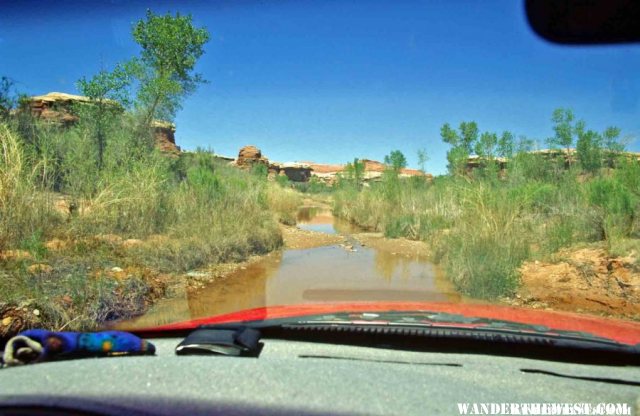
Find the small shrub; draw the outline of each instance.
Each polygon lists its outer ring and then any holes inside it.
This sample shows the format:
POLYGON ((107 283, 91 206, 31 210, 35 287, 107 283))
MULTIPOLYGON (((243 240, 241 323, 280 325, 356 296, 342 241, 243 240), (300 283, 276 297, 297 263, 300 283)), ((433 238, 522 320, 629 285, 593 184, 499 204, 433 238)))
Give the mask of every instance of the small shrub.
POLYGON ((416 230, 414 229, 415 219, 413 216, 407 215, 393 217, 388 219, 384 226, 384 233, 386 237, 393 238, 404 237, 406 236, 411 237, 417 234, 416 230))
POLYGON ((255 177, 260 178, 266 178, 268 174, 268 168, 265 164, 259 163, 255 163, 251 168, 251 172, 255 177))
POLYGON ((35 259, 39 260, 43 258, 46 254, 47 250, 44 244, 43 240, 42 231, 38 230, 23 240, 22 240, 18 247, 29 252, 35 259))
POLYGON ((277 184, 284 188, 288 188, 291 187, 291 182, 287 176, 285 175, 276 175, 276 177, 275 179, 277 184))
POLYGON ((283 188, 280 186, 270 184, 267 189, 267 203, 269 210, 275 213, 278 220, 282 223, 288 225, 296 225, 296 215, 298 207, 302 204, 302 199, 299 193, 289 188, 283 188))
POLYGON ((631 233, 635 217, 636 202, 632 194, 618 180, 607 178, 599 178, 588 184, 588 195, 589 203, 596 207, 599 216, 599 220, 597 225, 602 232, 602 239, 609 240, 613 237, 628 237, 631 233))
POLYGON ((449 277, 459 290, 470 296, 483 299, 494 299, 498 297, 512 294, 518 285, 518 267, 528 258, 529 250, 525 242, 517 239, 512 239, 504 235, 483 235, 471 238, 464 233, 452 235, 441 243, 447 245, 444 257, 444 265, 449 277))
POLYGON ((545 238, 543 241, 544 247, 544 251, 549 254, 555 253, 560 249, 571 245, 576 241, 574 237, 575 231, 575 224, 570 217, 561 217, 556 220, 548 224, 546 229, 545 238))

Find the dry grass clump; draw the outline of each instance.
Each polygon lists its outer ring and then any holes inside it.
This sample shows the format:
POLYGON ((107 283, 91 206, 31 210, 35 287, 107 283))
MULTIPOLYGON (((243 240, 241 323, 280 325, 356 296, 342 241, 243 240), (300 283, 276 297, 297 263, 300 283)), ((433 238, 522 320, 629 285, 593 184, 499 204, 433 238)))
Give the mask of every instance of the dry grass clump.
POLYGON ((296 225, 296 213, 299 206, 302 205, 303 199, 302 195, 298 192, 292 189, 283 187, 273 183, 269 183, 267 187, 267 204, 270 211, 274 212, 281 223, 288 225, 296 225))

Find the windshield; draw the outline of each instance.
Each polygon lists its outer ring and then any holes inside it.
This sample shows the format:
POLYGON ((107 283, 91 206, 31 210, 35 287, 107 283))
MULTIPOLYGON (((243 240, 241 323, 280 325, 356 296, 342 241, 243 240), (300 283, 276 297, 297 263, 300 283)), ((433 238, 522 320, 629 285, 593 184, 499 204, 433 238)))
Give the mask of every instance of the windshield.
POLYGON ((529 29, 522 2, 362 1, 110 1, 0 1, 0 335, 4 339, 30 327, 84 331, 107 327, 127 329, 146 328, 278 305, 357 305, 447 305, 448 313, 466 305, 576 313, 632 321, 640 320, 640 235, 639 92, 640 47, 635 44, 569 47, 548 43, 529 29))

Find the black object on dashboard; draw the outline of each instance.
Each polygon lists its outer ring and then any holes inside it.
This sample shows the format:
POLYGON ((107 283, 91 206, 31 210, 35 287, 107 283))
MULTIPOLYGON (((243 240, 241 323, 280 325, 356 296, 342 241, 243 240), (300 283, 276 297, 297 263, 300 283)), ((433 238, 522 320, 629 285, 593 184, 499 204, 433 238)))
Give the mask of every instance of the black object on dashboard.
POLYGON ((263 344, 259 342, 261 334, 258 330, 245 327, 230 329, 198 329, 188 335, 176 348, 176 354, 181 355, 199 354, 204 355, 209 354, 216 355, 257 357, 262 349, 263 344))

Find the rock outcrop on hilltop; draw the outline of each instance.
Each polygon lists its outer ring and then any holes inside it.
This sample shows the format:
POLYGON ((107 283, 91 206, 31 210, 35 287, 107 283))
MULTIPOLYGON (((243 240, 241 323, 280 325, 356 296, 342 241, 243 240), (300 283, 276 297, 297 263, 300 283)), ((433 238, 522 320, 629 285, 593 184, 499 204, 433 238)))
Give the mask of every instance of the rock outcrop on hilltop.
MULTIPOLYGON (((91 105, 91 100, 87 97, 57 92, 51 92, 47 94, 28 98, 27 97, 26 102, 32 115, 44 120, 57 124, 70 125, 76 123, 79 119, 73 106, 80 104, 91 105)), ((112 101, 107 101, 108 105, 120 108, 118 104, 112 101)))
POLYGON ((235 162, 235 165, 242 168, 250 168, 256 165, 263 165, 269 168, 269 162, 267 158, 263 157, 262 153, 260 149, 253 145, 249 145, 242 147, 239 151, 238 156, 235 162))
POLYGON ((155 120, 150 124, 154 130, 154 135, 156 146, 165 153, 177 156, 181 151, 180 147, 176 145, 175 138, 175 133, 176 129, 175 124, 160 120, 155 120))
POLYGON ((243 169, 248 169, 258 165, 266 166, 269 177, 273 178, 278 175, 287 176, 291 181, 298 182, 307 182, 311 176, 311 168, 307 165, 299 163, 286 163, 272 162, 262 154, 260 149, 253 145, 248 145, 241 148, 236 159, 232 164, 243 169))
MULTIPOLYGON (((94 101, 87 97, 57 92, 51 92, 44 95, 30 97, 25 100, 27 106, 32 115, 42 120, 67 127, 72 125, 79 121, 79 117, 77 109, 77 105, 93 105, 94 101)), ((179 155, 180 149, 175 142, 175 125, 166 121, 158 120, 154 120, 151 125, 154 130, 154 135, 157 147, 167 154, 174 155, 179 155)), ((107 105, 124 112, 124 110, 117 102, 110 100, 106 100, 107 105)))
MULTIPOLYGON (((346 165, 338 164, 320 164, 312 162, 305 162, 312 170, 311 175, 328 184, 333 184, 341 173, 345 170, 346 165)), ((383 163, 378 161, 366 159, 359 160, 364 164, 364 178, 365 182, 375 181, 380 179, 387 166, 383 163)), ((423 173, 419 170, 403 168, 399 171, 399 176, 402 177, 423 176, 429 180, 433 178, 431 174, 423 173)))
MULTIPOLYGON (((345 165, 339 164, 320 164, 312 162, 289 162, 283 163, 270 161, 263 154, 260 149, 252 145, 241 147, 236 160, 231 164, 244 169, 248 169, 258 164, 266 166, 268 170, 269 177, 273 178, 277 175, 283 175, 293 182, 308 182, 312 177, 316 177, 323 182, 328 184, 332 184, 336 181, 339 174, 345 170, 345 165)), ((374 160, 362 159, 364 166, 364 181, 374 181, 380 179, 386 167, 383 163, 374 160)), ((417 170, 411 169, 401 169, 399 177, 424 176, 428 179, 432 179, 432 175, 423 173, 417 170)))

